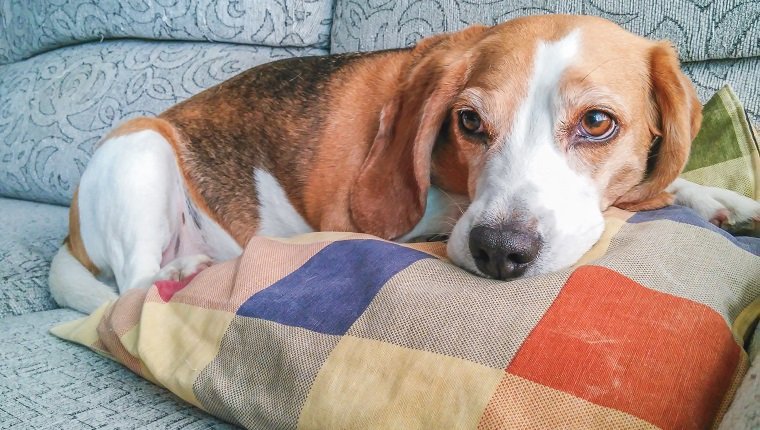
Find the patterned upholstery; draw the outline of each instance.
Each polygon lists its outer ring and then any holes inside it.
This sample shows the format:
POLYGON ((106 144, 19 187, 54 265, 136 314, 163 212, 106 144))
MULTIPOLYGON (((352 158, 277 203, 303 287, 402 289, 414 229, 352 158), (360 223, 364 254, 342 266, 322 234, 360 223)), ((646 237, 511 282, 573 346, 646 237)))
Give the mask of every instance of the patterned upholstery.
POLYGON ((719 89, 726 84, 730 84, 742 101, 750 120, 755 123, 760 123, 760 78, 758 78, 758 70, 760 70, 760 56, 735 60, 719 60, 703 61, 683 64, 683 68, 686 74, 694 83, 700 98, 704 102, 719 89))
POLYGON ((0 222, 0 318, 12 315, 19 315, 31 312, 53 309, 57 307, 50 295, 48 285, 48 274, 50 262, 66 234, 69 208, 44 204, 0 198, 0 211, 2 222, 0 222))
POLYGON ((366 2, 351 0, 337 0, 331 43, 331 52, 368 51, 409 46, 425 36, 444 31, 455 31, 473 23, 495 24, 513 18, 526 15, 552 13, 587 14, 601 16, 616 22, 631 31, 646 37, 671 40, 679 50, 687 73, 694 82, 703 102, 725 84, 729 84, 737 91, 752 119, 760 123, 760 81, 756 74, 760 67, 760 3, 735 1, 705 2, 690 0, 669 1, 649 0, 633 2, 576 0, 556 2, 536 0, 501 0, 489 1, 487 6, 470 0, 401 0, 381 2, 366 2))
POLYGON ((670 39, 677 46, 684 61, 748 57, 760 55, 760 45, 758 37, 758 21, 760 17, 760 6, 757 2, 729 1, 712 2, 689 0, 664 1, 650 0, 621 2, 616 0, 578 0, 556 1, 534 0, 492 0, 484 3, 470 0, 401 0, 368 2, 352 0, 337 0, 331 43, 331 52, 367 51, 408 46, 425 36, 445 31, 455 31, 473 23, 495 24, 519 16, 550 13, 583 14, 600 16, 616 22, 632 32, 655 39, 670 39))
POLYGON ((0 430, 37 429, 132 428, 195 429, 204 428, 227 429, 232 427, 187 404, 168 392, 141 378, 111 360, 93 353, 89 350, 57 339, 47 332, 53 324, 81 316, 73 311, 60 309, 0 319, 0 423, 0 430))
POLYGON ((0 3, 0 64, 15 62, 58 47, 84 42, 118 38, 131 38, 163 40, 208 41, 279 47, 313 47, 328 48, 333 0, 193 0, 156 1, 48 0, 8 0, 0 3))
POLYGON ((219 44, 179 42, 150 42, 133 40, 86 44, 63 48, 36 56, 27 60, 0 67, 0 196, 11 197, 67 205, 95 144, 110 128, 128 118, 142 115, 159 113, 170 106, 255 65, 297 55, 319 54, 325 52, 312 48, 277 48, 219 44))
POLYGON ((758 408, 760 401, 760 354, 756 353, 760 350, 760 324, 755 331, 753 346, 755 353, 750 352, 750 357, 754 357, 752 364, 744 378, 729 409, 726 414, 719 428, 720 430, 743 429, 760 429, 760 414, 758 408))

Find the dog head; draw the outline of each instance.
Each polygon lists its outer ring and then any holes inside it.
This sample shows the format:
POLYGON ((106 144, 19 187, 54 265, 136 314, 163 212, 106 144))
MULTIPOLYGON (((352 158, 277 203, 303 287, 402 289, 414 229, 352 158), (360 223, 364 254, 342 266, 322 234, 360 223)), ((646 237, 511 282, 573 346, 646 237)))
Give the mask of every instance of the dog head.
POLYGON ((449 257, 458 265, 480 275, 501 279, 543 273, 572 265, 599 239, 604 227, 602 212, 612 205, 633 209, 652 209, 671 203, 671 196, 664 191, 682 170, 701 121, 701 107, 692 85, 680 70, 676 52, 669 44, 640 38, 601 18, 552 15, 521 18, 492 27, 474 26, 459 32, 425 38, 413 49, 404 80, 394 98, 382 110, 378 133, 350 197, 353 219, 365 231, 388 238, 398 237, 411 229, 423 215, 430 181, 445 191, 468 196, 471 203, 455 224, 448 245, 449 257))

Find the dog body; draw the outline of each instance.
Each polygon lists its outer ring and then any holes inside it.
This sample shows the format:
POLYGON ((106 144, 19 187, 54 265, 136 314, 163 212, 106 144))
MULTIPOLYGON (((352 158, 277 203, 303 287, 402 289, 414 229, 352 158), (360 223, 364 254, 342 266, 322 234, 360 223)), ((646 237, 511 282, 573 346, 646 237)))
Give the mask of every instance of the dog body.
MULTIPOLYGON (((680 174, 701 120, 700 105, 692 85, 680 71, 675 53, 669 45, 639 38, 600 18, 555 15, 516 19, 494 27, 473 26, 460 32, 426 38, 411 49, 289 59, 256 67, 182 102, 157 117, 131 120, 104 137, 84 174, 71 206, 69 238, 52 262, 51 290, 58 303, 88 312, 116 295, 96 277, 113 278, 120 292, 152 284, 155 280, 187 276, 210 262, 235 258, 253 235, 287 236, 314 231, 357 231, 403 242, 421 236, 451 233, 447 253, 456 264, 475 273, 501 279, 547 272, 571 265, 597 241, 603 230, 602 211, 612 205, 639 210, 660 207, 673 201, 666 189, 680 174)), ((760 211, 746 198, 741 216, 756 216, 760 211)))

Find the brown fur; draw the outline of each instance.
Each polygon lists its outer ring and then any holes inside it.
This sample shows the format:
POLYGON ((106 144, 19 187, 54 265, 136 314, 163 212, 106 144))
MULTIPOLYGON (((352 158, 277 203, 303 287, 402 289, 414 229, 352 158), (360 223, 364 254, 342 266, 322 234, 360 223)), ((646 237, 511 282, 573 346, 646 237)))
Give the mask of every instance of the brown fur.
MULTIPOLYGON (((146 130, 152 130, 162 135, 170 144, 177 155, 183 146, 184 142, 172 124, 159 118, 139 117, 127 121, 108 133, 96 146, 98 146, 107 140, 146 130)), ((90 272, 97 275, 99 270, 91 260, 85 249, 81 235, 79 220, 78 195, 78 189, 73 196, 69 212, 69 234, 65 241, 72 255, 90 272)), ((182 160, 178 158, 178 163, 185 177, 186 188, 197 206, 213 219, 215 219, 215 214, 209 210, 197 189, 189 181, 182 160)))
POLYGON ((642 211, 658 209, 673 203, 674 199, 673 195, 665 191, 661 191, 660 193, 645 200, 640 202, 622 204, 618 203, 616 206, 629 211, 642 211))
MULTIPOLYGON (((161 118, 138 117, 130 120, 120 125, 106 136, 101 142, 113 138, 126 135, 144 130, 152 130, 162 135, 171 146, 175 154, 181 154, 187 144, 187 140, 182 136, 173 124, 161 118)), ((185 188, 196 205, 200 209, 213 220, 219 222, 217 216, 208 206, 206 202, 203 198, 198 188, 190 179, 189 170, 185 164, 183 157, 177 157, 178 164, 185 180, 185 188)))
POLYGON ((107 140, 145 130, 152 130, 157 132, 169 140, 173 146, 177 146, 180 140, 173 125, 168 122, 158 118, 142 117, 138 117, 127 121, 108 133, 101 141, 101 143, 107 140))
MULTIPOLYGON (((178 155, 184 164, 189 183, 198 188, 202 197, 221 224, 243 246, 258 229, 258 200, 253 179, 254 168, 266 170, 276 177, 295 207, 314 228, 323 225, 323 212, 311 209, 309 182, 317 155, 324 140, 337 138, 325 134, 330 113, 323 101, 333 99, 333 84, 343 77, 347 87, 357 82, 350 71, 369 59, 383 57, 388 54, 374 54, 295 58, 266 64, 247 71, 180 104, 163 113, 160 117, 175 125, 186 142, 178 155)), ((342 157, 355 151, 356 165, 333 166, 335 170, 323 173, 328 176, 337 176, 350 183, 350 175, 354 175, 366 152, 362 141, 339 140, 343 149, 336 152, 342 157)), ((344 128, 351 128, 361 124, 373 124, 368 118, 360 122, 347 115, 355 109, 344 107, 334 118, 344 128)), ((336 199, 341 197, 328 188, 318 191, 336 199)), ((351 231, 352 224, 342 226, 351 231)), ((331 169, 329 165, 321 164, 324 169, 331 169)))
POLYGON ((391 98, 397 90, 396 80, 406 67, 409 59, 408 50, 381 52, 370 58, 358 59, 349 66, 337 72, 327 91, 332 98, 325 105, 324 121, 319 130, 319 137, 312 162, 308 167, 303 193, 303 202, 306 218, 311 225, 319 230, 334 231, 356 230, 349 208, 349 196, 356 177, 378 132, 383 103, 391 98))
POLYGON ((378 131, 371 149, 361 169, 351 193, 351 212, 354 222, 362 231, 390 239, 398 237, 412 229, 424 213, 427 193, 430 184, 432 151, 440 130, 454 99, 463 88, 469 75, 471 60, 469 50, 482 36, 487 27, 475 26, 449 37, 438 37, 415 48, 406 79, 400 86, 397 93, 384 107, 378 131), (408 202, 405 204, 389 204, 389 202, 408 202))
POLYGON ((258 202, 252 171, 258 167, 274 175, 295 207, 315 230, 363 231, 391 239, 405 234, 416 224, 425 210, 425 197, 431 182, 448 192, 473 195, 484 162, 506 134, 526 92, 537 39, 557 40, 577 28, 605 36, 584 38, 582 61, 568 73, 562 89, 570 109, 563 120, 572 124, 593 102, 584 90, 597 89, 619 117, 622 133, 607 145, 577 145, 565 130, 556 138, 573 168, 590 173, 604 198, 602 205, 652 208, 669 202, 663 191, 682 169, 691 139, 699 125, 699 106, 692 87, 681 73, 673 49, 638 38, 602 19, 576 16, 549 16, 518 19, 493 27, 474 26, 460 32, 426 38, 413 49, 320 57, 293 58, 256 67, 178 104, 155 119, 132 120, 108 136, 113 137, 145 129, 157 130, 172 143, 192 199, 243 246, 259 227, 258 202), (477 142, 457 128, 457 111, 461 108, 476 108, 482 112, 489 142, 477 142), (663 140, 656 164, 648 177, 644 177, 652 139, 661 130, 663 140), (651 82, 652 96, 640 90, 651 82))
POLYGON ((687 162, 692 141, 699 130, 701 123, 701 105, 693 86, 680 70, 677 54, 671 45, 663 42, 655 45, 650 51, 650 73, 654 103, 650 104, 649 118, 662 138, 657 153, 648 155, 656 157, 656 164, 645 180, 634 187, 615 202, 616 206, 626 209, 645 207, 650 209, 663 206, 673 200, 664 199, 661 195, 666 187, 676 179, 687 162))

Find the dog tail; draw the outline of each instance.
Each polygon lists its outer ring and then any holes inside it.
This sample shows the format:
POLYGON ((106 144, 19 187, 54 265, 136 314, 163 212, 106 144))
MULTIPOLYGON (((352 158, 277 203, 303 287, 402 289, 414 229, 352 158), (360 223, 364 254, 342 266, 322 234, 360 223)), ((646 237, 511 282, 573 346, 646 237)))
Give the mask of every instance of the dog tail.
POLYGON ((52 260, 49 277, 49 284, 52 297, 60 307, 68 307, 89 314, 102 305, 119 297, 113 288, 100 281, 78 260, 69 252, 68 245, 64 243, 52 260))

